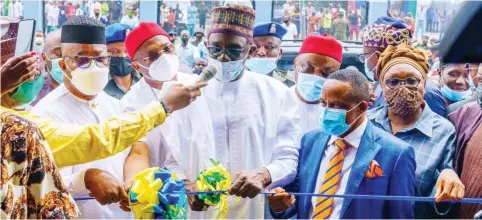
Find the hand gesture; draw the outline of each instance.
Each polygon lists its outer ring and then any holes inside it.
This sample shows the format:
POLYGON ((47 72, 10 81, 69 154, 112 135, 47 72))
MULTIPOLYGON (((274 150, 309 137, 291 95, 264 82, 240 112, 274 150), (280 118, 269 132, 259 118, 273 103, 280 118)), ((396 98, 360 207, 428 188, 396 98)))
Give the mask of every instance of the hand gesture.
MULTIPOLYGON (((125 197, 127 198, 120 199, 122 200, 118 203, 120 203, 120 207, 123 211, 128 212, 132 211, 131 210, 129 207, 129 196, 125 197)), ((132 177, 126 180, 125 181, 123 185, 124 187, 124 189, 127 195, 129 195, 129 191, 132 187, 134 181, 134 177, 132 177)))
POLYGON ((110 173, 100 169, 92 168, 86 171, 84 178, 86 188, 90 191, 90 195, 94 197, 102 205, 116 203, 120 201, 125 200, 128 198, 127 194, 122 183, 121 183, 110 173))
POLYGON ((271 177, 268 170, 265 167, 260 169, 240 172, 241 173, 237 173, 235 181, 232 185, 228 192, 231 195, 235 195, 244 198, 248 197, 253 198, 263 191, 265 187, 271 183, 271 177))
POLYGON ((23 83, 28 80, 34 80, 39 72, 39 58, 36 54, 36 52, 31 52, 21 56, 13 57, 9 59, 0 67, 1 79, 1 95, 3 95, 14 90, 23 83))
POLYGON ((278 187, 271 190, 269 191, 272 193, 276 193, 275 195, 271 194, 267 196, 268 202, 269 205, 272 210, 276 212, 281 212, 285 211, 296 202, 295 197, 286 193, 284 189, 278 187))
POLYGON ((208 85, 206 82, 197 83, 197 84, 185 86, 180 83, 173 84, 169 89, 162 100, 166 105, 167 108, 171 111, 175 111, 183 108, 188 106, 191 102, 195 101, 197 97, 201 95, 200 89, 208 85))
MULTIPOLYGON (((188 202, 190 206, 193 211, 205 211, 207 210, 209 206, 206 204, 205 204, 203 200, 199 199, 200 198, 196 195, 188 195, 188 202)), ((188 181, 185 181, 186 190, 187 192, 191 192, 196 191, 196 184, 188 181)))
POLYGON ((444 169, 441 173, 436 183, 436 189, 435 200, 437 203, 443 200, 459 200, 463 198, 465 193, 465 187, 461 181, 456 173, 451 169, 444 169))

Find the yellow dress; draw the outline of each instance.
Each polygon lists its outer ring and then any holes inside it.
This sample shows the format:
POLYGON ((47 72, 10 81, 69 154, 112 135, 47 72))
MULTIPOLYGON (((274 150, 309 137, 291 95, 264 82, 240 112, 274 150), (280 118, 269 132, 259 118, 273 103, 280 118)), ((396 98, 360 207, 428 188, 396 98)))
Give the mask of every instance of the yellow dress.
POLYGON ((73 165, 81 164, 97 160, 106 158, 121 152, 134 143, 143 137, 151 130, 165 121, 166 115, 162 106, 159 102, 153 101, 142 110, 123 114, 112 118, 107 121, 97 125, 62 124, 48 119, 43 119, 39 116, 28 112, 16 112, 7 108, 1 107, 1 112, 10 112, 18 115, 37 124, 49 145, 56 165, 60 168, 73 165))

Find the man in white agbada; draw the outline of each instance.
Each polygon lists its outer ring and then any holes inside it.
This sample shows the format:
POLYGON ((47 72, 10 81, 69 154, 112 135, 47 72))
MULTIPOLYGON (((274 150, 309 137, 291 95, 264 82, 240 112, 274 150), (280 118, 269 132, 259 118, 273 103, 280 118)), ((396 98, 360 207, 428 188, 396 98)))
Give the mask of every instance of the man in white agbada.
MULTIPOLYGON (((232 5, 214 8, 211 12, 215 14, 231 13, 236 18, 232 20, 225 20, 226 16, 212 16, 219 20, 213 20, 208 38, 207 47, 210 53, 208 60, 209 64, 218 68, 215 77, 203 91, 203 96, 207 101, 209 110, 202 112, 204 118, 210 118, 215 144, 214 148, 209 150, 202 146, 205 150, 196 149, 189 145, 175 145, 172 150, 172 154, 178 164, 167 164, 170 169, 180 173, 184 172, 187 178, 187 191, 195 191, 191 183, 195 183, 197 174, 204 169, 212 166, 208 159, 212 158, 223 164, 231 174, 233 183, 229 190, 229 194, 242 197, 241 201, 235 201, 236 196, 228 196, 228 203, 229 210, 227 218, 259 219, 264 218, 264 197, 257 195, 266 188, 277 185, 283 185, 293 180, 296 174, 300 131, 297 125, 298 119, 296 97, 286 86, 268 76, 248 71, 244 69, 245 62, 257 47, 252 44, 254 16, 254 10, 248 6, 232 5)), ((190 218, 214 218, 216 214, 213 208, 209 208, 195 196, 189 196, 189 202, 192 210, 197 211, 207 210, 199 213, 190 213, 190 218)))
MULTIPOLYGON (((102 91, 108 81, 109 65, 109 59, 105 42, 104 25, 95 19, 84 16, 76 16, 62 25, 61 40, 62 60, 58 63, 64 73, 64 82, 40 101, 34 108, 33 112, 60 122, 76 124, 97 124, 123 112, 120 102, 102 91)), ((104 159, 80 165, 65 167, 61 171, 62 178, 69 191, 75 198, 93 196, 96 200, 77 201, 81 214, 80 218, 96 219, 113 218, 120 219, 133 217, 130 212, 124 212, 119 206, 118 202, 127 201, 127 194, 124 188, 124 183, 128 186, 130 177, 149 166, 149 151, 145 142, 139 142, 119 154, 104 159)))
MULTIPOLYGON (((151 101, 162 98, 167 91, 174 83, 180 82, 191 84, 197 79, 196 76, 178 72, 179 62, 178 58, 175 54, 175 49, 169 40, 168 34, 157 24, 152 22, 141 22, 138 27, 129 33, 126 38, 125 43, 133 68, 142 73, 144 77, 139 80, 121 100, 125 110, 130 111, 136 110, 141 108, 151 101)), ((175 144, 180 144, 193 149, 195 151, 183 152, 183 156, 190 158, 191 164, 198 164, 197 155, 209 154, 209 150, 213 149, 214 145, 211 122, 209 118, 202 115, 208 111, 207 103, 201 95, 197 100, 187 107, 174 113, 167 119, 165 123, 152 131, 147 136, 147 141, 151 157, 151 166, 156 166, 161 167, 165 166, 165 160, 170 151, 170 145, 175 144), (175 133, 179 131, 182 135, 175 133)), ((186 179, 181 174, 179 178, 186 179)), ((207 162, 205 167, 209 165, 207 162)))
POLYGON ((326 36, 309 36, 304 41, 300 49, 299 54, 295 59, 294 64, 294 73, 296 84, 296 86, 290 88, 293 94, 297 96, 299 106, 300 126, 303 134, 319 128, 320 104, 321 93, 323 84, 328 76, 329 75, 340 69, 340 67, 342 60, 342 46, 334 38, 326 36))

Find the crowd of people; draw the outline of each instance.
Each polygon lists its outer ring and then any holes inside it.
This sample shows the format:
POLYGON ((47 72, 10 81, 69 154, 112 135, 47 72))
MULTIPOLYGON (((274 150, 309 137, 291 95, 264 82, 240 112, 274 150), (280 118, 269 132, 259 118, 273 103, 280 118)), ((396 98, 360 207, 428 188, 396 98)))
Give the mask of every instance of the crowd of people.
POLYGON ((190 1, 186 9, 181 9, 178 3, 175 8, 171 7, 168 7, 167 3, 163 3, 159 10, 159 23, 168 33, 173 32, 179 34, 183 30, 188 30, 188 32, 192 37, 196 28, 206 29, 206 20, 209 15, 210 11, 207 7, 205 1, 190 1))
MULTIPOLYGON (((287 23, 255 23, 255 10, 247 5, 232 4, 213 8, 208 32, 191 25, 180 33, 180 44, 166 23, 141 22, 137 25, 121 24, 107 25, 95 16, 74 15, 63 22, 60 29, 49 32, 44 38, 43 50, 18 56, 13 55, 19 19, 0 17, 8 25, 2 34, 1 87, 1 213, 2 219, 54 218, 133 219, 128 202, 135 175, 150 167, 166 167, 182 179, 188 192, 196 192, 198 173, 210 167, 211 159, 218 161, 231 173, 233 179, 229 190, 227 219, 293 218, 306 219, 347 218, 351 219, 426 218, 471 218, 482 209, 480 204, 452 204, 443 202, 465 198, 482 198, 482 159, 482 64, 474 63, 459 64, 441 62, 432 46, 430 63, 425 40, 418 45, 412 45, 412 32, 404 20, 384 16, 362 28, 363 52, 359 58, 365 65, 364 73, 352 68, 341 69, 343 61, 343 47, 334 36, 342 37, 334 20, 329 30, 318 26, 326 35, 309 35, 303 42, 294 63, 294 84, 286 80, 285 73, 277 69, 277 63, 283 53, 280 42, 295 31, 289 24, 299 11, 295 8, 287 23), (329 195, 346 195, 430 197, 432 202, 377 200, 335 197, 329 195), (206 67, 216 69, 213 80, 199 83, 199 75, 206 67), (264 191, 272 192, 266 197, 259 194, 264 191), (87 197, 92 200, 75 201, 87 197)), ((215 218, 219 212, 195 194, 188 194, 188 218, 215 218)), ((340 8, 335 13, 327 9, 326 14, 346 15, 340 8)))
POLYGON ((365 23, 365 20, 360 9, 352 10, 347 14, 347 11, 342 7, 340 3, 337 4, 329 3, 328 7, 315 8, 312 4, 312 2, 308 2, 302 14, 300 11, 299 3, 295 1, 287 1, 282 7, 275 9, 281 17, 281 10, 283 26, 289 31, 282 40, 301 40, 301 19, 306 19, 306 35, 308 36, 314 33, 326 34, 334 36, 337 40, 346 41, 346 40, 359 41, 361 36, 360 31, 365 23))
POLYGON ((58 29, 68 20, 74 16, 85 15, 100 21, 105 25, 117 23, 125 24, 136 27, 139 23, 138 11, 138 1, 133 1, 130 3, 126 3, 122 1, 94 0, 72 1, 61 1, 51 0, 45 2, 45 21, 47 29, 46 32, 49 32, 58 29))
POLYGON ((23 11, 24 7, 23 6, 23 2, 20 0, 6 0, 0 2, 0 16, 7 16, 19 19, 22 19, 23 17, 23 11))

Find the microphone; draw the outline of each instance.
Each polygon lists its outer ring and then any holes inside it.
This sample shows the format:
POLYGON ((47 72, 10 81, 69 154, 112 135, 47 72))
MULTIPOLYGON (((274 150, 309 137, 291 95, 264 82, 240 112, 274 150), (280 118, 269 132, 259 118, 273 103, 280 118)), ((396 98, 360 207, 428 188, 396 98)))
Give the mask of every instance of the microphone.
POLYGON ((200 74, 198 79, 194 82, 196 84, 202 82, 206 82, 212 79, 217 73, 217 68, 215 66, 211 65, 207 67, 200 73, 200 74))

